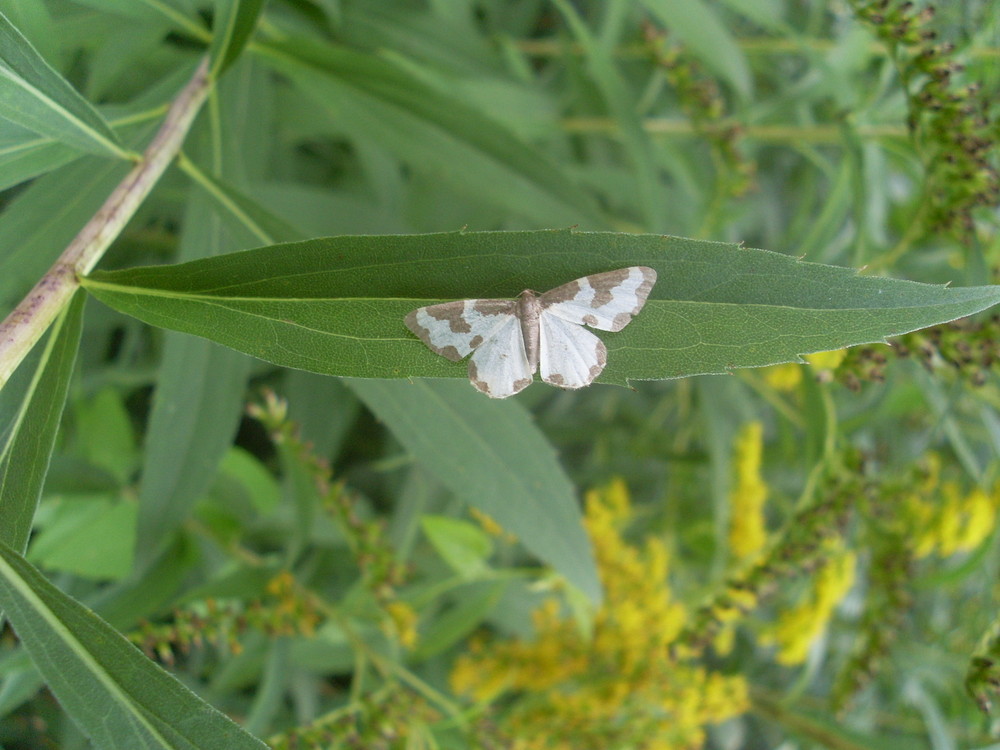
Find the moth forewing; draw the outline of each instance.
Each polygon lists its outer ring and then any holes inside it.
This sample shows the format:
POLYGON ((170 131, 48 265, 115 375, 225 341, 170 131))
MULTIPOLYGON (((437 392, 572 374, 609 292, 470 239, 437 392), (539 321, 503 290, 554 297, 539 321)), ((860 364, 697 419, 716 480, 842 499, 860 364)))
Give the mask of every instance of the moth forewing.
POLYGON ((416 335, 433 351, 453 361, 459 361, 467 356, 498 329, 506 320, 515 315, 516 302, 509 300, 463 300, 418 308, 407 315, 404 322, 411 331, 416 335))
POLYGON ((597 329, 616 332, 624 328, 643 307, 657 278, 656 272, 649 267, 635 266, 583 277, 549 291, 541 296, 540 301, 542 308, 572 323, 584 324, 597 329))

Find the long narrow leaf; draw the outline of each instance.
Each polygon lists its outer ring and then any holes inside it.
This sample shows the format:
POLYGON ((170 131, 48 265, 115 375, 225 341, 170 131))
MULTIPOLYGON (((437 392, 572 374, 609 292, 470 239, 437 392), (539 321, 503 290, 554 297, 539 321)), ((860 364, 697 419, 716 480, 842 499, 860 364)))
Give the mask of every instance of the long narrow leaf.
POLYGON ((257 750, 267 747, 148 659, 106 622, 48 582, 40 573, 6 545, 0 544, 0 606, 7 614, 16 633, 63 707, 97 747, 129 749, 175 748, 189 750, 216 748, 257 750))
POLYGON ((11 382, 0 393, 0 508, 0 541, 21 553, 25 548, 49 463, 79 345, 83 306, 86 296, 83 292, 78 292, 71 303, 52 327, 34 368, 22 367, 11 382))
POLYGON ((590 197, 556 164, 538 149, 518 139, 508 129, 457 99, 443 95, 397 64, 374 55, 303 38, 259 48, 266 63, 287 76, 298 88, 356 138, 371 139, 419 171, 546 226, 571 224, 604 225, 590 197))
MULTIPOLYGON (((83 156, 79 150, 46 136, 40 135, 10 121, 0 120, 0 191, 48 172, 83 156)), ((141 113, 129 114, 122 112, 115 117, 108 113, 108 121, 125 142, 131 141, 138 125, 148 121, 159 119, 162 113, 158 108, 148 108, 141 113)))
POLYGON ((789 256, 727 244, 653 235, 543 231, 335 237, 274 246, 183 264, 94 274, 83 283, 102 302, 152 324, 199 335, 277 364, 327 374, 376 378, 465 377, 466 363, 453 363, 433 353, 404 327, 405 314, 422 305, 463 298, 513 298, 526 288, 543 291, 585 275, 632 265, 652 266, 660 276, 644 310, 624 331, 604 335, 609 361, 599 381, 624 385, 631 380, 656 380, 799 360, 800 354, 868 343, 977 312, 1000 302, 1000 286, 953 288, 858 275, 849 269, 802 262, 789 256))
POLYGON ((122 158, 126 155, 112 129, 96 110, 61 76, 50 66, 6 17, 0 12, 0 101, 4 102, 0 115, 33 130, 79 149, 97 154, 122 158))
POLYGON ((461 383, 427 381, 413 384, 380 380, 351 380, 348 384, 411 453, 431 473, 460 498, 486 513, 519 538, 528 550, 551 565, 594 600, 600 599, 600 588, 589 540, 583 529, 579 507, 570 481, 563 471, 550 444, 519 405, 500 403, 483 397, 461 383))
MULTIPOLYGON (((172 333, 166 337, 147 434, 139 499, 136 557, 139 566, 148 565, 189 514, 192 505, 205 492, 239 425, 250 359, 207 341, 172 333)), ((248 106, 247 93, 255 88, 242 86, 240 73, 249 74, 241 64, 218 87, 219 121, 202 121, 189 140, 191 154, 221 168, 239 158, 246 162, 263 157, 258 154, 242 156, 245 144, 238 116, 248 106)), ((186 208, 179 256, 185 260, 215 255, 260 241, 260 232, 249 231, 244 221, 226 221, 234 212, 226 209, 231 201, 215 198, 222 206, 221 219, 199 191, 192 191, 186 208)), ((196 173, 207 184, 214 199, 220 183, 204 173, 196 173)))
POLYGON ((210 74, 216 78, 229 67, 241 53, 249 40, 256 24, 263 5, 263 0, 217 0, 213 39, 210 52, 212 59, 210 74))

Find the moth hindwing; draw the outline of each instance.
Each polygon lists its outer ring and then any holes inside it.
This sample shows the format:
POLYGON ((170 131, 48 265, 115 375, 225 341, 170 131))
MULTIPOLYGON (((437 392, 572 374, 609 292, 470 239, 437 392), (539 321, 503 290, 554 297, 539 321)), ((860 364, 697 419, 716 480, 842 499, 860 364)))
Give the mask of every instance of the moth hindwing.
POLYGON ((405 323, 431 350, 456 362, 471 354, 468 371, 470 380, 477 389, 493 398, 505 398, 522 390, 530 384, 537 370, 545 382, 565 388, 574 389, 590 385, 605 367, 607 353, 604 343, 583 326, 605 331, 620 332, 642 308, 656 280, 656 271, 642 265, 582 277, 539 295, 530 290, 524 290, 516 300, 482 299, 463 300, 418 308, 406 316, 405 323))

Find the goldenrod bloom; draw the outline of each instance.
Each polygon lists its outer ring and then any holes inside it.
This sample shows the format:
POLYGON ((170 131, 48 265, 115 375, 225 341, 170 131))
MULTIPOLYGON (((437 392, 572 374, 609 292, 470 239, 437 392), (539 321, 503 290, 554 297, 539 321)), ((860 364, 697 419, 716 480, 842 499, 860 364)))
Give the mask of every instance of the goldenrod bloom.
POLYGON ((730 550, 733 560, 739 563, 751 562, 763 549, 767 541, 766 521, 764 507, 768 494, 768 488, 761 475, 763 440, 763 428, 761 422, 751 422, 744 426, 737 437, 734 456, 735 482, 730 494, 730 527, 729 534, 730 550))
POLYGON ((832 543, 831 555, 814 577, 811 590, 798 605, 781 613, 776 623, 762 634, 761 642, 778 645, 777 662, 786 665, 800 664, 806 660, 810 647, 825 630, 837 606, 854 584, 856 557, 854 552, 845 548, 842 541, 832 543))
POLYGON ((588 493, 585 524, 593 542, 606 600, 595 614, 592 639, 585 639, 576 624, 562 615, 558 601, 551 599, 534 614, 537 637, 531 641, 474 642, 468 654, 458 660, 450 677, 453 690, 487 701, 503 693, 519 693, 506 714, 502 728, 514 747, 522 750, 633 747, 689 750, 704 743, 704 726, 742 713, 749 703, 744 678, 713 673, 688 659, 670 658, 668 647, 682 629, 687 613, 681 604, 673 600, 669 584, 669 551, 662 541, 653 537, 640 547, 625 542, 619 529, 632 515, 625 483, 617 480, 599 491, 588 493))

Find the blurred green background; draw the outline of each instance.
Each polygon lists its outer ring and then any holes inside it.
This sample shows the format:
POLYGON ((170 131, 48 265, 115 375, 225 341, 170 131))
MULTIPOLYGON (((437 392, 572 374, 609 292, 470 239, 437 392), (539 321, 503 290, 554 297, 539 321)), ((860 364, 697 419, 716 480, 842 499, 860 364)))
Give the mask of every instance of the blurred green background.
MULTIPOLYGON (((995 671, 997 458, 1000 447, 996 319, 981 317, 794 364, 714 376, 567 392, 537 385, 503 405, 486 402, 461 381, 344 381, 275 367, 193 337, 162 332, 89 301, 76 371, 27 557, 65 592, 93 608, 206 699, 276 747, 951 749, 1000 747, 988 706, 995 671), (530 527, 552 527, 553 557, 598 568, 606 596, 599 607, 473 507, 486 495, 530 527), (584 500, 586 538, 574 509, 584 500)), ((1000 5, 984 0, 934 3, 791 0, 269 0, 247 47, 221 80, 170 169, 101 262, 102 270, 188 260, 267 244, 226 200, 305 236, 560 228, 654 233, 735 242, 874 274, 961 287, 994 283, 998 258, 1000 5)), ((0 8, 52 66, 97 107, 129 147, 142 148, 209 43, 215 6, 198 0, 0 0, 0 8)), ((10 310, 98 208, 129 165, 79 152, 0 119, 0 298, 10 310)), ((79 747, 86 741, 46 692, 8 629, 0 640, 0 743, 6 748, 79 747)), ((3 424, 16 403, 11 381, 3 424)))

